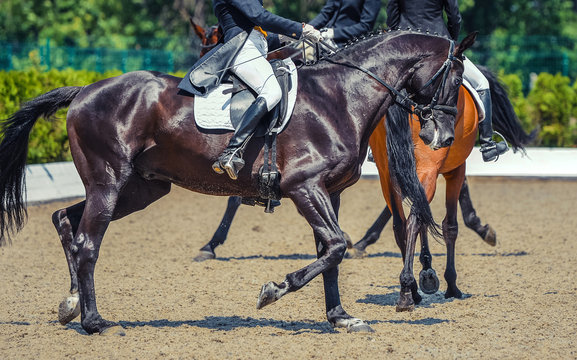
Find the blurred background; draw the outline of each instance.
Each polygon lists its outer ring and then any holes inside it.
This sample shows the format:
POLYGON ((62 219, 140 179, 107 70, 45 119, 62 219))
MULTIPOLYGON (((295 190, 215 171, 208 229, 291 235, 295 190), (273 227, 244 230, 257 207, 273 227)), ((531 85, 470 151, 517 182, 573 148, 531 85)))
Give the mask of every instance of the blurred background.
MULTIPOLYGON (((1 0, 0 5, 0 118, 4 119, 17 110, 21 102, 58 86, 82 85, 133 70, 154 70, 182 76, 198 57, 200 41, 193 31, 189 19, 204 27, 216 24, 211 0, 1 0)), ((477 64, 489 67, 507 87, 517 113, 527 130, 538 127, 541 132, 533 145, 549 147, 577 147, 577 50, 577 0, 460 0, 460 7, 463 17, 462 36, 476 29, 480 34, 474 47, 467 55, 477 64)), ((70 160, 64 117, 55 122, 41 122, 35 127, 31 138, 29 164, 70 160)), ((269 11, 297 21, 308 21, 316 15, 326 0, 264 0, 264 5, 269 11)), ((383 0, 376 28, 385 28, 387 0, 383 0)))

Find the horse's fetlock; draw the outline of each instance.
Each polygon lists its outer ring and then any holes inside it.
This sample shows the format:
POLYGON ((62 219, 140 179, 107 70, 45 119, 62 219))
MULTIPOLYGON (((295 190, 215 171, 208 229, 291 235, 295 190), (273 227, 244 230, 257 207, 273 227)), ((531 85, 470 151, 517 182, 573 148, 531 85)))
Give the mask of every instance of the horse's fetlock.
POLYGON ((400 282, 402 287, 407 287, 411 285, 414 281, 414 278, 412 274, 411 273, 404 270, 403 270, 400 275, 400 282))

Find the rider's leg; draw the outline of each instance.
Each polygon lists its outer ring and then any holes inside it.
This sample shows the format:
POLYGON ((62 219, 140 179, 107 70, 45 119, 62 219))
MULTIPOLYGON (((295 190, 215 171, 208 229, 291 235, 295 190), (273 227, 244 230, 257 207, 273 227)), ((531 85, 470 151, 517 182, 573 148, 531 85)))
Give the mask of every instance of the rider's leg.
POLYGON ((497 159, 501 154, 505 153, 508 149, 506 142, 495 143, 492 139, 493 132, 492 123, 492 106, 490 90, 488 81, 484 76, 471 61, 465 58, 464 63, 464 77, 475 89, 478 93, 485 109, 485 117, 479 123, 479 139, 481 147, 480 149, 484 161, 492 161, 497 159))
POLYGON ((279 103, 282 95, 281 89, 270 64, 266 59, 267 47, 266 40, 260 32, 252 31, 247 41, 233 62, 233 68, 230 70, 256 92, 258 96, 242 116, 240 124, 228 145, 213 166, 215 172, 222 174, 225 170, 232 179, 236 179, 240 170, 244 167, 243 153, 247 143, 262 118, 279 103))

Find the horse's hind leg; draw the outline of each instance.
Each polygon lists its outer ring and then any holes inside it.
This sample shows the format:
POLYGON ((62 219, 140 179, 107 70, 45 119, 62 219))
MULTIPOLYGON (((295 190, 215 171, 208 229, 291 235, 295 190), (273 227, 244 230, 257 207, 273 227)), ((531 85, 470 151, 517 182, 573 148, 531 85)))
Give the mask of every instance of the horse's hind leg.
POLYGON ((448 286, 445 294, 445 298, 461 298, 462 294, 456 284, 457 274, 455 266, 455 245, 458 233, 457 211, 459 194, 465 177, 465 166, 464 164, 449 173, 444 175, 447 184, 446 197, 446 208, 447 212, 442 224, 443 230, 443 236, 446 244, 447 254, 447 262, 444 276, 448 286))
POLYGON ((103 319, 97 311, 94 283, 94 269, 98 258, 99 250, 105 232, 111 220, 120 218, 145 207, 170 191, 170 183, 158 181, 147 181, 133 174, 124 181, 109 181, 94 182, 93 186, 86 187, 86 204, 75 235, 71 245, 71 257, 77 274, 80 299, 80 306, 82 318, 81 322, 83 329, 90 334, 98 332, 103 333, 119 326, 115 323, 103 319))
POLYGON ((262 287, 257 306, 257 310, 276 301, 288 293, 296 291, 305 285, 322 272, 325 289, 325 302, 327 310, 327 318, 334 327, 346 327, 349 332, 356 331, 371 332, 371 328, 361 320, 351 316, 341 307, 338 283, 338 265, 343 259, 346 248, 346 242, 344 234, 338 225, 337 212, 339 199, 336 195, 331 198, 323 187, 317 184, 306 186, 299 186, 298 190, 288 194, 294 202, 296 206, 312 227, 317 248, 317 260, 311 264, 295 272, 288 274, 283 282, 279 284, 270 281, 262 287))
POLYGON ((231 196, 228 200, 227 208, 219 226, 210 241, 200 249, 199 254, 192 260, 198 262, 216 258, 215 257, 215 248, 224 243, 227 237, 230 226, 239 207, 240 207, 242 198, 238 196, 231 196))
POLYGON ((466 226, 477 233, 486 243, 492 246, 495 246, 497 241, 496 236, 496 231, 488 224, 482 226, 481 219, 477 215, 472 203, 468 186, 467 180, 465 177, 459 196, 459 203, 461 207, 462 215, 466 226))
POLYGON ((78 280, 76 270, 73 261, 71 250, 72 243, 85 207, 85 200, 70 207, 56 211, 52 216, 53 223, 58 233, 68 264, 71 281, 70 292, 60 304, 58 315, 60 324, 64 325, 76 318, 80 313, 78 286, 78 280))

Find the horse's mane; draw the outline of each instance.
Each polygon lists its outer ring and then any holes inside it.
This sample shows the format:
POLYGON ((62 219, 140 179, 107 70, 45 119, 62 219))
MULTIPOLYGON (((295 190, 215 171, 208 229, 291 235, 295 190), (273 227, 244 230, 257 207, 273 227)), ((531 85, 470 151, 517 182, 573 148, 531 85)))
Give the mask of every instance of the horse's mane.
POLYGON ((424 32, 418 29, 415 30, 411 29, 396 29, 382 28, 361 35, 348 40, 344 45, 333 52, 325 54, 314 61, 310 61, 306 63, 306 66, 314 66, 320 63, 324 60, 329 60, 334 57, 339 56, 346 56, 356 51, 359 47, 372 40, 379 37, 389 37, 393 38, 398 36, 411 35, 417 35, 433 37, 450 41, 450 39, 437 33, 432 34, 428 32, 424 32))

